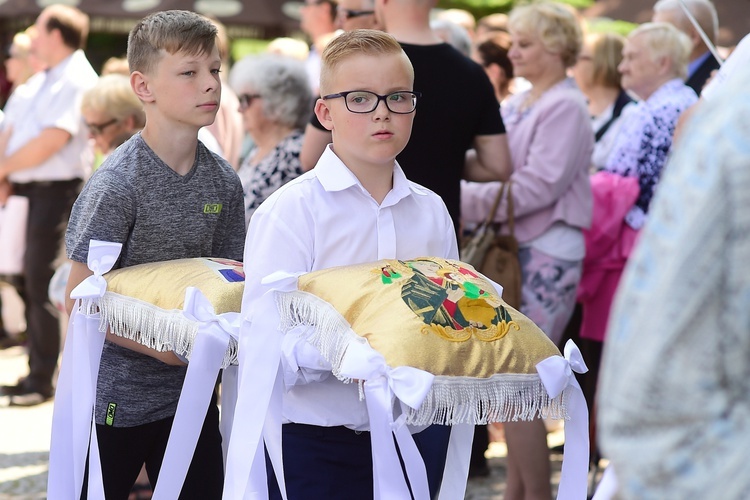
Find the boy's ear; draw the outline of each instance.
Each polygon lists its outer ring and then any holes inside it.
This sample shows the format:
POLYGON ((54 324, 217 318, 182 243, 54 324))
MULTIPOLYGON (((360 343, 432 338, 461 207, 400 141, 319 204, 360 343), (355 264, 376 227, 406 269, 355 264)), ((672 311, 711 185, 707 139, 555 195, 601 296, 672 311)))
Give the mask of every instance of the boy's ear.
POLYGON ((153 102, 154 98, 149 83, 148 77, 139 71, 135 71, 131 73, 130 78, 131 87, 139 99, 143 102, 153 102))
POLYGON ((330 131, 334 129, 332 117, 326 101, 322 99, 317 99, 314 110, 316 116, 323 127, 330 131))

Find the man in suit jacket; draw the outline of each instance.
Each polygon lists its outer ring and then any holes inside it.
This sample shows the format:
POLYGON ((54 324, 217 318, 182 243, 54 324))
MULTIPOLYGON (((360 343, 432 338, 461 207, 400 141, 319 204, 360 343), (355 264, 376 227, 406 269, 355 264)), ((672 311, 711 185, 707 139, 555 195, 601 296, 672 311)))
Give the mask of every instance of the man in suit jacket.
POLYGON ((713 71, 718 69, 720 65, 711 52, 698 31, 693 25, 681 5, 682 2, 714 45, 718 32, 718 18, 715 6, 710 0, 663 0, 658 0, 654 6, 654 11, 652 19, 655 22, 667 22, 672 24, 690 37, 693 47, 690 56, 686 85, 691 87, 699 96, 703 87, 713 71))

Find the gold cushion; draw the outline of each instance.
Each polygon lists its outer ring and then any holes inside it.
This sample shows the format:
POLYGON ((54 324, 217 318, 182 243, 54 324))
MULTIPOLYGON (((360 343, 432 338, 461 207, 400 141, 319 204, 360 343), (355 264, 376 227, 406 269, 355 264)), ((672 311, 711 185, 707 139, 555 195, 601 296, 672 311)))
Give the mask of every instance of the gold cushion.
POLYGON ((164 310, 183 309, 186 289, 190 287, 197 287, 213 306, 216 314, 240 311, 244 284, 244 274, 242 263, 234 260, 213 258, 190 258, 137 265, 115 270, 103 275, 107 282, 107 291, 123 296, 135 298, 164 310))
POLYGON ((549 357, 560 354, 557 348, 531 320, 505 303, 489 281, 467 264, 433 257, 426 257, 407 261, 389 260, 317 271, 301 276, 298 280, 298 289, 324 299, 339 312, 357 334, 366 338, 372 347, 384 356, 390 367, 409 366, 421 369, 438 376, 487 378, 499 373, 536 374, 535 364, 549 357))
MULTIPOLYGON (((107 290, 104 296, 88 303, 89 310, 98 311, 101 316, 100 330, 108 329, 114 334, 134 341, 161 352, 171 351, 189 360, 200 323, 182 314, 188 287, 196 287, 211 304, 215 315, 240 311, 244 286, 244 274, 242 263, 233 260, 214 258, 190 258, 137 265, 115 270, 103 275, 107 282, 107 290)), ((223 363, 223 367, 237 363, 237 341, 231 338, 223 363)))

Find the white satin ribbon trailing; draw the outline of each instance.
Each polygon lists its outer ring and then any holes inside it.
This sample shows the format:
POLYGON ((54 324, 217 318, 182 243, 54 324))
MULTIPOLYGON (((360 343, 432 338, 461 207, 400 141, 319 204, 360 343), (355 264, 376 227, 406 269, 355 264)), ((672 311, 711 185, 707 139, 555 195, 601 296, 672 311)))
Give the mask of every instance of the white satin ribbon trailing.
POLYGON ((465 495, 471 456, 472 442, 475 429, 475 424, 454 424, 451 428, 450 440, 449 441, 445 467, 439 493, 438 500, 450 500, 463 498, 465 495))
POLYGON ((567 389, 569 397, 567 407, 570 418, 565 424, 565 442, 562 469, 557 498, 561 500, 578 500, 587 498, 589 454, 588 412, 585 398, 573 372, 584 373, 588 370, 577 346, 572 340, 568 340, 564 349, 564 357, 556 356, 549 357, 536 365, 537 370, 550 398, 556 398, 567 389))
POLYGON ((591 500, 612 500, 617 494, 619 484, 616 475, 615 471, 611 463, 610 463, 605 470, 601 479, 591 500))
POLYGON ((104 493, 93 416, 97 378, 105 334, 99 331, 99 313, 87 315, 81 306, 82 299, 95 299, 103 296, 106 291, 106 280, 101 276, 111 270, 119 256, 122 244, 90 240, 87 266, 94 274, 87 278, 72 291, 71 298, 77 299, 70 318, 57 385, 53 414, 47 494, 51 498, 80 498, 84 478, 86 458, 90 453, 88 488, 88 500, 104 500, 104 493))
MULTIPOLYGON (((254 310, 263 313, 248 315, 253 320, 243 319, 240 329, 239 342, 239 379, 235 409, 235 414, 241 416, 233 422, 227 457, 223 498, 227 500, 248 499, 268 499, 268 493, 264 451, 264 437, 268 442, 268 448, 282 496, 286 500, 281 449, 281 400, 283 388, 281 383, 280 366, 282 333, 278 330, 279 318, 275 298, 275 290, 269 290, 255 303, 254 310)), ((296 278, 292 283, 296 290, 296 278)))
POLYGON ((199 323, 198 331, 196 336, 161 468, 153 497, 156 500, 164 499, 168 500, 178 498, 188 471, 210 402, 221 366, 231 337, 237 337, 239 328, 239 313, 227 313, 216 315, 212 305, 197 288, 191 287, 186 290, 185 303, 183 313, 187 318, 199 323))
POLYGON ((399 419, 394 418, 394 403, 396 399, 401 403, 415 409, 419 408, 432 385, 434 376, 425 371, 410 367, 389 368, 383 356, 365 343, 351 342, 348 346, 341 365, 341 376, 364 381, 364 393, 368 412, 371 434, 375 500, 410 498, 409 488, 402 470, 393 436, 395 434, 415 500, 430 499, 426 472, 423 460, 405 423, 404 411, 399 419))

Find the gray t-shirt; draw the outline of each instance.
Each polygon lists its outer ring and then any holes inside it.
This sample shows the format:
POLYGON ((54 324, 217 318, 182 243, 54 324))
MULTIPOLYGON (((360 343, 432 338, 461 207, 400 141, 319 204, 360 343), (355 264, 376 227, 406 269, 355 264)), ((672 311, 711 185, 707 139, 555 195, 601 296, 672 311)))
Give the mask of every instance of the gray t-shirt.
MULTIPOLYGON (((239 179, 227 162, 207 150, 199 141, 194 166, 188 174, 181 176, 164 163, 138 134, 114 151, 85 185, 73 208, 66 235, 67 257, 77 262, 86 263, 90 239, 123 243, 122 251, 115 269, 139 264, 195 257, 219 257, 242 260, 245 235, 243 192, 239 179)), ((167 365, 150 357, 105 341, 98 378, 95 419, 98 424, 104 424, 107 407, 114 403, 114 419, 111 425, 118 427, 130 427, 160 420, 174 415, 187 368, 167 365)))

